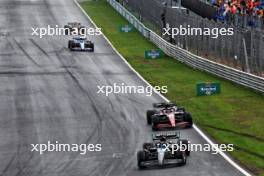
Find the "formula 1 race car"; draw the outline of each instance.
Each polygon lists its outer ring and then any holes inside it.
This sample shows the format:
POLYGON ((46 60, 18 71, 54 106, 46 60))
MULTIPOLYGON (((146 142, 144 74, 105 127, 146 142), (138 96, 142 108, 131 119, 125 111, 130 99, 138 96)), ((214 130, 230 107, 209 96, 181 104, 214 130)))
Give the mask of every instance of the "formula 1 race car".
POLYGON ((85 27, 80 24, 82 23, 76 22, 71 22, 69 23, 68 24, 64 26, 65 31, 65 35, 72 35, 70 34, 81 35, 79 34, 86 32, 81 30, 85 29, 85 27))
POLYGON ((192 127, 193 123, 191 114, 185 111, 185 109, 181 107, 177 107, 176 104, 172 103, 154 103, 153 106, 156 109, 152 110, 148 110, 146 115, 147 117, 147 123, 152 126, 152 130, 156 130, 164 128, 174 128, 179 127, 188 128, 192 127))
POLYGON ((190 142, 188 140, 180 138, 180 133, 170 133, 166 134, 156 134, 152 136, 154 142, 150 143, 144 143, 143 146, 143 150, 137 152, 137 163, 139 168, 142 169, 147 167, 148 166, 155 166, 176 165, 185 165, 187 160, 187 156, 191 155, 190 154, 189 146, 190 142))
POLYGON ((87 40, 87 38, 78 36, 79 37, 74 37, 73 40, 69 40, 68 44, 68 48, 72 51, 89 51, 93 52, 94 50, 94 43, 91 43, 93 42, 87 40))

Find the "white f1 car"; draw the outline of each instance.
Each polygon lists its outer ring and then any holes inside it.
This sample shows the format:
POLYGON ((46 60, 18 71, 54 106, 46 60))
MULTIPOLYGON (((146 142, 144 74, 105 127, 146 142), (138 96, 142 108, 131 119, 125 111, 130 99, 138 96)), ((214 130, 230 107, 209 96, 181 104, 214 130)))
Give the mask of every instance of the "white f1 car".
POLYGON ((70 39, 68 43, 68 48, 72 51, 88 51, 93 52, 94 50, 94 43, 90 42, 92 41, 87 40, 87 38, 86 37, 76 36, 78 37, 74 37, 71 41, 70 39))

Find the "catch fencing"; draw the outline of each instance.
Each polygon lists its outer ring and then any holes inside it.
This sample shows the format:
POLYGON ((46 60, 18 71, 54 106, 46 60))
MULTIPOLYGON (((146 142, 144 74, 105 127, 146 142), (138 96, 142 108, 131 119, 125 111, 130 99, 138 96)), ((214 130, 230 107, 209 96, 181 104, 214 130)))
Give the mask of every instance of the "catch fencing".
MULTIPOLYGON (((181 36, 179 35, 172 39, 168 36, 164 36, 162 37, 171 43, 198 55, 219 63, 244 71, 251 73, 258 76, 264 76, 264 30, 247 28, 233 27, 234 31, 234 35, 230 36, 220 36, 216 39, 211 36, 181 36)), ((161 19, 162 14, 165 14, 165 23, 177 28, 181 25, 189 25, 194 28, 211 28, 209 29, 218 28, 218 29, 225 28, 229 28, 231 24, 226 24, 203 18, 187 10, 181 10, 177 8, 172 8, 168 5, 166 6, 159 0, 123 0, 122 2, 123 6, 127 9, 149 28, 159 34, 162 34, 164 23, 161 19)))
MULTIPOLYGON (((164 53, 194 68, 211 73, 218 76, 229 80, 239 84, 253 89, 264 93, 264 78, 232 68, 227 66, 204 58, 196 55, 176 45, 170 43, 147 27, 142 23, 131 13, 123 6, 115 0, 107 0, 108 3, 125 18, 136 28, 137 28, 140 33, 161 49, 162 49, 164 53)), ((154 10, 153 12, 149 11, 150 16, 154 14, 154 10)), ((203 46, 198 46, 201 47, 203 46)))

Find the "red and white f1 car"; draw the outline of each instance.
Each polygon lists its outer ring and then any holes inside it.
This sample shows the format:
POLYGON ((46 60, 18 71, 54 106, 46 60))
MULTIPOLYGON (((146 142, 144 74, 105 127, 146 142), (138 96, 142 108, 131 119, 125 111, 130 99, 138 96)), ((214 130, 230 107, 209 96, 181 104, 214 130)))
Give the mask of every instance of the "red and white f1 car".
POLYGON ((192 117, 190 113, 186 112, 184 108, 177 107, 176 104, 172 103, 156 103, 152 105, 155 109, 147 111, 147 124, 152 125, 152 129, 156 131, 157 130, 167 128, 175 128, 177 127, 188 128, 192 127, 193 123, 192 117))

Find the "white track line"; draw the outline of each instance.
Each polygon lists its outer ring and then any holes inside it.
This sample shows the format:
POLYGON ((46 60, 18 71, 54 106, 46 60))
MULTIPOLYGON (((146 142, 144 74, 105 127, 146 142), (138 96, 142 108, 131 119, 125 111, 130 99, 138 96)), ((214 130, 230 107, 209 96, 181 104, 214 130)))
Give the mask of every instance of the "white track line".
MULTIPOLYGON (((219 147, 214 146, 214 142, 208 137, 207 138, 206 134, 201 131, 199 127, 197 127, 194 123, 193 127, 201 137, 205 140, 217 150, 222 157, 238 170, 246 176, 252 176, 252 175, 236 163, 226 154, 218 148, 219 147)), ((127 61, 117 50, 104 34, 102 34, 105 39, 113 49, 118 55, 128 66, 141 80, 147 84, 147 85, 152 86, 152 85, 145 80, 128 62, 127 61)), ((73 1, 76 3, 76 4, 81 10, 89 20, 95 27, 97 27, 96 23, 91 19, 85 11, 76 0, 73 1)), ((168 102, 170 102, 167 98, 158 92, 156 91, 157 94, 163 99, 168 102)))

